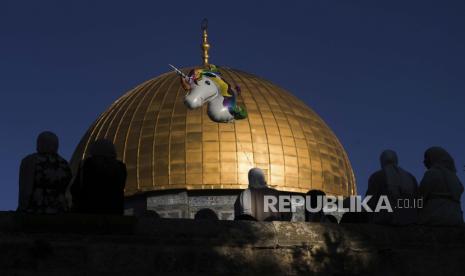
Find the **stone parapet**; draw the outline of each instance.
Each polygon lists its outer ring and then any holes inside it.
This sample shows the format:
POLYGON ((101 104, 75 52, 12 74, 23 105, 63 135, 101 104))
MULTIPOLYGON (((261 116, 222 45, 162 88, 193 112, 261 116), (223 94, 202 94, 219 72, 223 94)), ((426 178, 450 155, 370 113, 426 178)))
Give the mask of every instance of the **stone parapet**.
POLYGON ((417 275, 462 275, 465 270, 465 227, 425 227, 419 226, 397 227, 363 224, 347 224, 343 225, 295 222, 199 221, 184 219, 163 219, 71 214, 51 216, 20 215, 13 212, 0 212, 0 275, 156 275, 278 275, 417 275))

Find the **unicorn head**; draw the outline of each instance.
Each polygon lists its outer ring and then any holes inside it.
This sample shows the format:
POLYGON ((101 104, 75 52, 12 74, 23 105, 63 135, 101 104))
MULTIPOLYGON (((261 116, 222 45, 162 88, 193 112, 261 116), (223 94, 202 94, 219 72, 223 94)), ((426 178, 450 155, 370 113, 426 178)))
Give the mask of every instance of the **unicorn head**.
POLYGON ((186 106, 191 109, 195 109, 201 107, 204 103, 208 103, 212 100, 220 95, 220 90, 217 84, 219 81, 219 76, 212 72, 201 69, 195 69, 190 72, 187 80, 182 80, 183 87, 187 87, 187 94, 184 101, 186 106))
POLYGON ((211 119, 216 122, 231 122, 236 119, 243 119, 247 117, 247 113, 244 107, 237 106, 237 92, 233 90, 229 84, 222 78, 220 73, 213 64, 207 69, 194 69, 187 75, 173 67, 180 76, 182 86, 187 92, 184 101, 185 105, 190 109, 195 109, 201 107, 203 104, 208 103, 208 114, 211 119))

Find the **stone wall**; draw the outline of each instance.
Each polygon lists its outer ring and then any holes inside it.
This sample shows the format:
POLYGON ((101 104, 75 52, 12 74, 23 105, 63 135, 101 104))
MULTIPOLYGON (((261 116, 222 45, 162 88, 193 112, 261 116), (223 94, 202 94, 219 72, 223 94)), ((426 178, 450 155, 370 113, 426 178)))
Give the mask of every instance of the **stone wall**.
MULTIPOLYGON (((140 214, 147 210, 151 210, 156 212, 163 218, 194 218, 196 213, 200 210, 206 208, 210 209, 215 212, 220 220, 234 220, 234 205, 241 190, 203 190, 197 191, 175 190, 165 191, 148 193, 144 195, 139 195, 136 197, 126 199, 125 207, 127 215, 140 214)), ((296 213, 293 213, 292 221, 305 221, 304 207, 297 207, 296 213)), ((342 214, 336 213, 330 213, 339 219, 342 214)), ((298 193, 289 193, 289 195, 293 195, 298 193)))
POLYGON ((234 220, 234 204, 238 195, 210 195, 206 193, 203 195, 191 195, 185 191, 183 192, 161 195, 155 195, 147 197, 147 210, 152 210, 157 212, 162 218, 194 218, 195 214, 201 209, 208 208, 214 211, 221 220, 234 220))
POLYGON ((133 198, 126 199, 125 207, 126 209, 126 214, 131 215, 137 213, 143 213, 143 210, 149 210, 157 212, 163 218, 194 218, 196 213, 201 209, 208 208, 215 212, 220 220, 234 220, 234 204, 238 195, 241 190, 220 191, 222 190, 204 191, 170 190, 172 191, 153 192, 133 198))
POLYGON ((0 275, 220 275, 434 275, 462 275, 465 270, 465 227, 395 227, 355 224, 340 225, 297 222, 273 222, 199 221, 184 219, 155 219, 147 217, 96 216, 82 215, 32 216, 5 212, 0 214, 0 275))

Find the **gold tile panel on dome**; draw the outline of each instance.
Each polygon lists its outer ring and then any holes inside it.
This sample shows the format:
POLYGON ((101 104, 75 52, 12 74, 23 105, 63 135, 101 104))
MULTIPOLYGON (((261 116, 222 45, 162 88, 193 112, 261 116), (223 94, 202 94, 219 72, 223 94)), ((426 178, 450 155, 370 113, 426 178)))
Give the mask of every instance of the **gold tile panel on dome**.
MULTIPOLYGON (((241 88, 241 92, 238 96, 238 102, 246 107, 248 114, 247 118, 229 123, 218 123, 211 120, 207 114, 207 104, 193 111, 184 106, 185 93, 175 72, 165 73, 138 86, 124 95, 112 104, 94 123, 83 137, 74 153, 72 161, 74 166, 85 157, 90 143, 99 138, 106 138, 114 141, 118 154, 118 158, 125 162, 128 170, 128 177, 125 192, 126 196, 149 191, 178 189, 199 190, 246 189, 248 184, 247 173, 253 166, 264 169, 269 185, 283 191, 304 193, 311 189, 320 189, 329 194, 349 196, 357 193, 353 172, 345 150, 335 135, 319 116, 304 103, 288 92, 266 80, 245 72, 224 67, 219 67, 220 72, 226 81, 241 88)), ((182 72, 188 72, 191 68, 186 68, 182 72)))

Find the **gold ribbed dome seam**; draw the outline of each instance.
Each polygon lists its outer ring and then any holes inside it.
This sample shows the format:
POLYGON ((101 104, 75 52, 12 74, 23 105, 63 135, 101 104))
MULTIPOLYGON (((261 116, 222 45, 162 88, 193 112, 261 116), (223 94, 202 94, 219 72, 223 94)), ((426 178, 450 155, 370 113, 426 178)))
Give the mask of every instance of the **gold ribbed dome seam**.
MULTIPOLYGON (((277 118, 275 112, 279 112, 285 114, 284 110, 277 101, 277 108, 273 109, 272 105, 268 99, 271 91, 270 91, 264 86, 260 87, 259 85, 255 84, 256 93, 261 96, 268 107, 269 111, 273 118, 278 133, 270 133, 266 126, 265 128, 266 136, 278 134, 280 142, 280 147, 282 152, 281 156, 282 164, 282 174, 277 176, 282 177, 282 183, 277 183, 275 182, 271 183, 279 188, 277 189, 287 188, 291 188, 288 184, 286 180, 286 162, 283 137, 284 134, 281 132, 281 128, 277 118)), ((241 73, 249 78, 254 80, 258 83, 262 83, 264 81, 252 74, 250 74, 237 70, 237 74, 241 73)), ((272 177, 273 173, 271 169, 271 156, 272 152, 270 149, 270 143, 268 142, 269 153, 268 153, 270 160, 270 177, 272 177)), ((267 120, 263 116, 263 110, 259 110, 263 120, 267 120)))
MULTIPOLYGON (((282 127, 279 123, 274 112, 271 113, 275 119, 276 123, 279 133, 281 143, 281 147, 283 154, 283 172, 284 170, 283 178, 283 182, 284 182, 283 186, 288 188, 292 188, 294 189, 299 187, 291 186, 289 182, 288 184, 287 178, 289 175, 288 169, 289 165, 286 159, 285 142, 283 139, 284 134, 282 132, 282 127)), ((294 148, 296 151, 296 160, 297 158, 297 152, 295 140, 293 131, 286 112, 287 109, 283 107, 280 103, 280 101, 276 101, 277 103, 277 111, 279 110, 283 115, 286 119, 286 121, 292 134, 293 139, 294 143, 294 148)), ((264 85, 259 89, 260 93, 264 94, 265 91, 269 96, 274 93, 264 85)), ((272 106, 268 99, 270 97, 264 97, 266 101, 270 107, 272 106)), ((297 186, 298 186, 298 167, 297 165, 297 186)), ((259 80, 255 76, 251 76, 256 80, 259 80)))
MULTIPOLYGON (((267 96, 263 93, 262 88, 255 84, 256 85, 249 86, 249 90, 251 90, 259 112, 261 118, 264 123, 264 128, 267 141, 268 155, 269 165, 270 169, 269 171, 270 183, 273 185, 277 185, 272 181, 272 173, 273 171, 271 167, 272 162, 271 159, 272 150, 270 148, 269 136, 278 134, 280 138, 280 143, 282 154, 282 160, 283 172, 282 177, 285 178, 284 169, 284 154, 282 136, 281 131, 280 133, 278 122, 275 116, 274 111, 275 111, 267 100, 267 96), (269 133, 268 127, 267 120, 263 115, 264 110, 263 109, 257 100, 257 96, 262 98, 262 100, 265 104, 273 118, 274 124, 279 133, 269 133)), ((239 73, 246 76, 249 80, 253 79, 256 80, 253 75, 248 74, 244 74, 243 72, 236 70, 236 77, 243 79, 239 73)))
MULTIPOLYGON (((157 78, 152 80, 150 84, 147 84, 145 88, 147 91, 138 104, 135 109, 133 114, 126 134, 124 150, 126 153, 127 149, 127 145, 130 135, 136 135, 136 131, 139 134, 136 139, 140 140, 140 133, 144 123, 144 119, 140 123, 139 130, 133 129, 134 121, 139 113, 139 111, 144 104, 147 104, 148 108, 148 104, 145 99, 152 94, 152 91, 157 91, 154 89, 159 87, 160 79, 162 78, 157 78)), ((138 164, 139 156, 139 143, 138 145, 136 154, 134 157, 136 161, 136 166, 135 175, 137 186, 138 191, 140 187, 139 176, 139 168, 138 164)), ((145 117, 145 113, 144 114, 145 117)))
MULTIPOLYGON (((168 185, 172 185, 171 172, 171 165, 172 167, 171 158, 172 137, 172 130, 174 114, 175 114, 177 100, 180 93, 182 89, 181 85, 178 85, 178 87, 176 90, 176 95, 173 104, 170 119, 170 124, 169 126, 170 130, 168 140, 168 150, 169 148, 168 155, 168 185)), ((173 83, 174 84, 175 82, 179 82, 179 78, 174 72, 173 75, 175 75, 175 79, 173 83)), ((185 177, 186 171, 184 171, 184 184, 186 184, 186 180, 185 177)), ((184 139, 184 147, 185 145, 185 137, 184 139)), ((184 156, 184 164, 185 162, 185 154, 184 156)))
MULTIPOLYGON (((277 128, 281 143, 282 156, 283 166, 283 175, 282 173, 283 180, 285 179, 284 164, 284 154, 282 136, 281 132, 280 132, 278 123, 271 105, 267 100, 267 96, 262 93, 262 89, 257 84, 253 84, 253 89, 254 93, 259 94, 259 96, 263 98, 263 101, 265 101, 270 112, 273 117, 274 122, 277 128)), ((257 106, 261 118, 264 123, 264 127, 266 138, 268 151, 269 169, 269 174, 270 182, 272 186, 279 186, 280 183, 276 183, 273 179, 272 175, 273 171, 271 165, 272 164, 271 157, 272 152, 270 148, 269 136, 274 134, 269 132, 269 131, 265 124, 266 118, 263 117, 263 111, 257 102, 257 106)), ((254 79, 253 76, 248 75, 248 79, 254 79)), ((240 77, 239 74, 236 73, 237 76, 240 77)), ((285 185, 285 181, 281 184, 285 185)))
POLYGON ((91 132, 89 135, 88 139, 86 142, 82 156, 82 160, 84 158, 87 152, 88 147, 90 144, 91 143, 96 140, 96 136, 94 136, 94 134, 97 130, 97 134, 100 131, 101 127, 100 123, 104 121, 106 118, 108 113, 112 111, 110 110, 115 110, 121 105, 118 103, 113 103, 107 111, 103 112, 95 122, 91 132))
MULTIPOLYGON (((117 144, 117 139, 120 134, 121 136, 120 129, 121 125, 126 114, 131 103, 134 102, 137 97, 142 90, 143 86, 141 86, 133 90, 133 91, 132 95, 123 103, 119 111, 115 115, 115 119, 116 127, 114 131, 112 139, 115 144, 117 144)), ((121 155, 117 155, 124 161, 124 153, 123 148, 121 148, 117 147, 117 152, 122 154, 121 155)), ((111 125, 108 131, 112 130, 111 125)))
MULTIPOLYGON (((238 136, 238 132, 236 128, 235 127, 234 132, 236 143, 236 166, 237 170, 236 173, 236 177, 239 183, 240 173, 240 163, 241 157, 239 156, 241 153, 244 154, 246 159, 249 164, 250 162, 250 161, 249 157, 245 151, 244 151, 241 143, 242 143, 238 136)), ((228 69, 224 69, 223 72, 227 74, 229 78, 228 82, 230 82, 230 85, 237 84, 233 77, 231 76, 235 73, 233 71, 228 69)), ((247 123, 249 127, 250 133, 251 136, 252 134, 252 128, 250 122, 249 117, 247 117, 247 123)), ((253 159, 254 161, 253 141, 252 137, 250 137, 251 138, 252 152, 252 161, 253 159)), ((239 79, 244 85, 248 90, 251 95, 252 91, 246 86, 244 81, 240 79, 239 79)), ((242 103, 246 103, 242 95, 238 95, 241 99, 242 103)), ((255 162, 253 161, 252 162, 253 163, 248 165, 252 167, 255 166, 255 162)), ((255 103, 256 105, 256 102, 252 95, 251 96, 255 103)))
MULTIPOLYGON (((139 173, 140 167, 138 166, 139 154, 140 149, 138 144, 137 150, 134 156, 129 156, 129 150, 127 146, 129 141, 131 137, 135 137, 135 139, 140 140, 140 132, 144 125, 144 119, 139 123, 140 125, 138 130, 134 127, 136 118, 138 118, 141 111, 142 106, 147 105, 146 98, 151 96, 153 94, 152 91, 159 87, 160 82, 160 78, 152 79, 152 83, 146 87, 147 93, 143 96, 134 110, 131 121, 128 128, 128 132, 126 134, 125 147, 124 152, 128 152, 127 159, 131 158, 136 161, 135 177, 137 185, 137 190, 141 189, 140 188, 139 173)), ((144 114, 145 117, 145 113, 144 114)))
POLYGON ((122 161, 126 163, 126 156, 125 145, 124 141, 125 141, 126 134, 129 130, 128 128, 124 129, 121 129, 121 125, 125 122, 129 125, 131 121, 127 119, 131 117, 130 113, 133 112, 131 108, 135 102, 143 96, 147 91, 144 86, 135 91, 134 95, 130 100, 126 102, 123 108, 121 108, 125 111, 122 113, 118 123, 117 128, 114 135, 114 141, 119 144, 119 140, 117 139, 121 139, 122 143, 121 148, 117 148, 118 151, 121 152, 121 157, 122 161))
MULTIPOLYGON (((127 144, 128 138, 131 133, 131 129, 134 122, 134 119, 139 107, 143 102, 146 96, 150 94, 151 88, 153 87, 154 83, 152 82, 147 84, 143 87, 144 89, 140 92, 138 93, 138 97, 133 100, 129 105, 126 110, 127 111, 123 117, 124 118, 127 114, 130 119, 129 121, 129 125, 126 132, 124 136, 123 157, 123 162, 126 162, 127 150, 127 144), (138 100, 135 106, 134 110, 130 110, 136 101, 136 99, 138 99, 138 100), (129 112, 130 114, 127 113, 129 112)), ((128 177, 130 177, 129 174, 128 177)))
POLYGON ((129 101, 135 97, 136 92, 138 89, 142 89, 144 86, 152 80, 149 80, 145 82, 126 93, 121 100, 121 104, 119 109, 118 110, 113 116, 109 124, 105 133, 105 137, 112 140, 115 144, 116 140, 115 139, 118 128, 119 125, 117 124, 115 129, 114 122, 119 123, 121 119, 122 115, 121 115, 123 110, 122 106, 125 106, 129 101))
MULTIPOLYGON (((297 184, 296 182, 297 187, 291 187, 294 188, 300 188, 300 183, 299 179, 300 167, 299 159, 297 153, 297 143, 295 139, 295 135, 293 127, 290 121, 289 120, 288 114, 284 111, 283 107, 280 105, 280 101, 277 101, 277 103, 285 117, 287 122, 290 127, 289 127, 292 134, 292 138, 294 142, 294 146, 295 152, 296 150, 295 156, 297 163, 297 173, 296 177, 297 179, 297 184)), ((284 144, 285 144, 283 140, 282 135, 280 135, 283 149, 284 162, 284 171, 285 177, 289 174, 286 170, 287 164, 285 155, 284 144)), ((272 89, 271 90, 266 82, 264 86, 263 84, 263 88, 269 93, 267 94, 273 94, 272 89)), ((299 123, 300 130, 301 128, 302 133, 304 133, 302 128, 299 123)), ((278 130, 282 127, 278 125, 278 130)), ((268 99, 264 99, 267 101, 268 103, 268 99)), ((286 179, 285 178, 285 182, 287 182, 286 179)))
MULTIPOLYGON (((134 94, 126 94, 126 96, 119 101, 117 110, 110 115, 112 116, 106 128, 106 129, 104 137, 113 141, 113 143, 115 142, 114 138, 114 134, 112 135, 111 131, 112 129, 114 133, 116 131, 114 128, 113 123, 114 125, 115 120, 122 111, 122 105, 123 107, 126 103, 126 102, 130 100, 134 94)), ((130 90, 133 91, 135 90, 130 90)))
MULTIPOLYGON (((247 84, 248 83, 232 70, 231 70, 227 72, 231 74, 229 75, 235 75, 238 80, 240 80, 247 89, 249 92, 251 97, 254 102, 256 107, 257 107, 257 114, 258 112, 263 123, 263 127, 265 131, 266 141, 267 141, 268 157, 268 167, 267 169, 268 183, 272 184, 271 181, 271 170, 270 163, 271 165, 270 156, 270 151, 269 147, 267 131, 265 125, 265 121, 260 111, 260 107, 254 95, 255 91, 247 84)), ((251 137, 251 141, 253 153, 254 162, 253 166, 255 166, 256 162, 255 160, 254 141, 253 137, 251 137)), ((250 134, 252 135, 252 131, 253 129, 248 116, 248 121, 250 130, 250 134)), ((235 79, 233 78, 231 77, 231 79, 235 79)))
MULTIPOLYGON (((118 101, 115 105, 111 106, 109 110, 105 113, 105 119, 99 128, 99 129, 95 137, 97 138, 95 140, 106 137, 106 133, 107 131, 105 131, 105 135, 103 135, 103 137, 100 136, 101 131, 106 128, 108 130, 108 127, 105 127, 106 124, 111 117, 112 120, 116 109, 120 107, 121 106, 123 101, 118 101)), ((127 97, 123 99, 125 101, 127 97)), ((111 123, 111 120, 110 121, 111 123)))
POLYGON ((109 110, 106 111, 101 114, 98 119, 94 122, 91 133, 89 134, 89 138, 86 142, 83 153, 82 158, 84 158, 88 148, 91 142, 96 140, 94 134, 100 130, 100 124, 105 120, 107 115, 110 111, 112 109, 116 109, 117 106, 115 105, 111 105, 109 110))
POLYGON ((167 180, 166 184, 168 187, 171 183, 171 142, 172 128, 173 110, 175 107, 177 94, 180 87, 173 86, 176 83, 178 83, 177 76, 175 73, 171 73, 174 77, 173 81, 167 93, 166 93, 168 97, 173 97, 172 93, 176 93, 176 95, 174 95, 174 100, 172 101, 172 105, 167 105, 171 102, 166 100, 168 99, 166 97, 165 100, 164 106, 170 107, 169 108, 170 112, 169 121, 168 127, 169 131, 167 139, 167 144, 168 154, 166 158, 168 172, 167 170, 167 180))
MULTIPOLYGON (((142 146, 141 143, 143 132, 144 127, 147 121, 147 117, 149 113, 148 111, 149 109, 152 105, 153 101, 161 92, 161 87, 169 80, 168 76, 164 76, 162 77, 158 77, 153 81, 157 83, 156 84, 152 90, 152 95, 150 101, 148 102, 146 110, 145 110, 139 133, 138 141, 136 165, 136 166, 137 187, 139 191, 141 185, 140 180, 141 167, 140 166, 140 151, 142 146)), ((153 174, 153 169, 151 173, 153 174)), ((152 136, 154 135, 152 132, 152 136)))
MULTIPOLYGON (((158 158, 156 148, 156 136, 158 129, 159 125, 158 125, 160 117, 161 112, 165 104, 165 101, 170 90, 173 85, 176 81, 177 77, 174 73, 173 78, 170 83, 166 89, 161 102, 160 104, 160 108, 157 114, 156 115, 155 126, 153 135, 152 150, 152 164, 153 178, 152 176, 153 187, 156 188, 156 186, 161 186, 156 184, 156 180, 155 179, 157 175, 157 164, 158 158)), ((167 81, 165 84, 169 83, 169 81, 167 81)), ((169 76, 166 77, 169 79, 169 76)), ((168 182, 169 184, 169 180, 168 178, 168 182)))
POLYGON ((103 113, 94 123, 92 127, 91 128, 91 132, 89 134, 87 141, 85 142, 84 149, 82 153, 82 158, 80 159, 84 159, 86 155, 88 148, 88 147, 92 140, 92 137, 97 128, 97 126, 100 120, 102 119, 103 115, 103 113))
MULTIPOLYGON (((307 146, 307 150, 310 158, 310 166, 312 166, 312 162, 317 161, 313 159, 318 159, 320 167, 321 167, 320 176, 321 184, 321 188, 324 189, 323 168, 322 163, 323 165, 323 160, 321 157, 321 152, 319 148, 320 147, 317 147, 318 153, 318 157, 316 157, 312 156, 311 150, 311 146, 309 145, 307 141, 310 138, 305 135, 305 130, 304 132, 302 128, 306 142, 307 146)), ((284 94, 292 99, 293 99, 293 95, 290 94, 286 91, 268 81, 264 81, 264 86, 270 87, 271 86, 275 86, 282 93, 276 93, 276 91, 271 92, 275 96, 281 98, 281 101, 286 100, 283 96, 284 94)), ((312 168, 311 172, 311 176, 310 183, 312 190, 313 188, 317 188, 319 187, 315 187, 317 183, 313 183, 314 178, 313 177, 315 172, 314 172, 312 168)), ((314 139, 315 143, 318 143, 315 133, 313 128, 310 128, 310 130, 314 139)), ((307 115, 305 119, 309 119, 307 115)), ((310 122, 308 123, 311 123, 311 119, 310 122)))
MULTIPOLYGON (((296 138, 295 131, 297 130, 301 131, 306 147, 306 151, 307 151, 310 169, 309 168, 310 176, 309 180, 310 187, 313 187, 313 170, 311 170, 311 163, 314 158, 310 151, 310 146, 308 143, 308 138, 301 123, 301 120, 304 119, 308 120, 310 125, 311 121, 308 115, 304 114, 297 114, 295 111, 294 106, 297 103, 290 102, 291 106, 290 110, 292 110, 293 116, 298 126, 298 129, 294 129, 295 126, 289 122, 289 114, 284 112, 286 118, 289 124, 291 131, 293 134, 293 139, 295 144, 296 152, 297 163, 298 177, 297 175, 298 181, 298 188, 303 189, 301 181, 303 179, 300 175, 302 168, 297 151, 298 151, 296 138)), ((285 101, 284 95, 289 96, 293 96, 288 93, 284 91, 278 86, 271 83, 265 80, 264 86, 269 92, 271 94, 278 98, 281 98, 281 101, 285 101), (284 94, 277 93, 270 88, 276 87, 284 94)), ((322 162, 320 155, 319 161, 322 162)), ((284 106, 280 108, 285 108, 284 106)))
MULTIPOLYGON (((337 137, 330 127, 327 124, 327 123, 318 116, 314 116, 318 121, 324 128, 323 128, 325 132, 329 135, 332 140, 329 144, 330 146, 337 147, 341 149, 342 159, 344 166, 344 171, 346 172, 350 170, 351 172, 352 170, 350 164, 350 163, 342 145, 337 137)), ((347 183, 347 187, 352 186, 350 187, 354 186, 353 181, 353 175, 352 177, 346 174, 344 176, 347 183)), ((323 137, 324 138, 317 142, 322 145, 327 147, 328 143, 325 138, 327 137, 323 137)), ((278 87, 281 92, 284 93, 288 93, 288 92, 279 87, 278 87)), ((294 99, 296 101, 301 101, 296 97, 292 95, 291 95, 294 99)), ((324 172, 322 169, 322 176, 324 179, 324 172)), ((323 182, 323 184, 327 185, 328 183, 323 182)), ((321 158, 321 150, 320 152, 320 160, 321 158)), ((319 149, 322 147, 318 147, 319 149)), ((351 189, 353 188, 348 188, 351 189)))
POLYGON ((108 130, 108 124, 110 124, 120 104, 118 102, 118 104, 111 108, 105 115, 105 121, 103 122, 96 135, 97 139, 99 138, 102 131, 103 130, 105 129, 105 134, 103 134, 103 138, 106 138, 106 134, 108 130))

